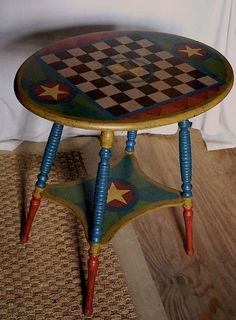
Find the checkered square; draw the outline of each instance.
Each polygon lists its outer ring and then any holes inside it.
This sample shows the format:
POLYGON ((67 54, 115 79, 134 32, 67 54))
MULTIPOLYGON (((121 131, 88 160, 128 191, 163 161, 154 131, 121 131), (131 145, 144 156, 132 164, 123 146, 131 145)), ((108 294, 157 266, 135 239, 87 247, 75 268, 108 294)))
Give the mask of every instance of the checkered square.
POLYGON ((115 38, 96 42, 84 45, 78 48, 74 48, 42 56, 41 59, 78 89, 116 118, 125 116, 130 113, 142 111, 147 108, 170 102, 186 94, 193 94, 201 90, 218 83, 217 80, 176 57, 153 42, 134 33, 126 36, 118 36, 115 38))

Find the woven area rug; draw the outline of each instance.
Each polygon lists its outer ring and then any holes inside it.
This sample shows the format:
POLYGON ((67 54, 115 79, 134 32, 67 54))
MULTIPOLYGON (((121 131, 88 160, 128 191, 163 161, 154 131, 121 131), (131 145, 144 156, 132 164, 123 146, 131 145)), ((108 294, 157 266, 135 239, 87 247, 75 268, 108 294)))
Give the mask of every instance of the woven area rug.
MULTIPOLYGON (((34 186, 41 160, 41 155, 20 154, 0 155, 0 253, 0 320, 12 319, 27 320, 69 320, 84 319, 80 308, 84 302, 85 290, 85 280, 87 276, 87 260, 88 246, 81 225, 69 210, 43 200, 36 217, 28 243, 23 245, 19 241, 19 236, 34 186)), ((94 304, 94 312, 91 319, 123 320, 138 319, 130 296, 116 254, 110 245, 107 249, 102 250, 96 286, 94 304)), ((50 182, 61 182, 81 178, 86 174, 80 154, 76 152, 64 152, 58 154, 53 168, 50 174, 50 182)))

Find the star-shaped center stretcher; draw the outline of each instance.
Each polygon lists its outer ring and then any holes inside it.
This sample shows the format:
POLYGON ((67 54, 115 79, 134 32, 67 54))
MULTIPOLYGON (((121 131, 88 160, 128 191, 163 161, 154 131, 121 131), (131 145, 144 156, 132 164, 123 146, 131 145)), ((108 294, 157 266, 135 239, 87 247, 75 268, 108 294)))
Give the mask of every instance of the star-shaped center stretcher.
MULTIPOLYGON (((170 207, 183 204, 180 192, 174 189, 160 185, 145 175, 139 167, 135 157, 127 155, 123 157, 111 167, 108 192, 107 197, 107 206, 104 214, 104 218, 102 226, 102 244, 106 244, 123 225, 139 216, 161 207, 170 207)), ((92 227, 94 219, 93 215, 94 209, 94 193, 96 181, 96 177, 79 181, 69 182, 56 185, 48 185, 42 196, 47 198, 63 205, 71 209, 75 215, 79 218, 83 225, 87 238, 89 238, 90 231, 92 227)))

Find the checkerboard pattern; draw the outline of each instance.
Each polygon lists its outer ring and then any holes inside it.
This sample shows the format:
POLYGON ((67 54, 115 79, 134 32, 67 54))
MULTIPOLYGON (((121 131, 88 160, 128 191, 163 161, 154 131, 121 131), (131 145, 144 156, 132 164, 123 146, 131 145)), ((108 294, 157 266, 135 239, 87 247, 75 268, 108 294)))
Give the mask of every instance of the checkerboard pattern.
POLYGON ((216 79, 199 70, 170 53, 165 50, 153 42, 139 35, 129 34, 88 44, 83 46, 56 52, 42 56, 41 59, 82 92, 91 100, 111 114, 115 118, 121 118, 131 113, 143 111, 148 108, 161 104, 170 102, 186 94, 192 95, 200 90, 205 89, 218 83, 216 79))

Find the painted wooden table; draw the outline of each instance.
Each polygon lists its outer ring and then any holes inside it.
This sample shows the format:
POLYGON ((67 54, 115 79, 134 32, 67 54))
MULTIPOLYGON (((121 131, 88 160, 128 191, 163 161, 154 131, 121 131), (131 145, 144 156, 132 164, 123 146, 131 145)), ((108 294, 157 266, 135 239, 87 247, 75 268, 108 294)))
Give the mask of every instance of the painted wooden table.
POLYGON ((91 314, 95 281, 98 267, 98 259, 100 250, 125 223, 158 207, 183 205, 186 230, 186 251, 188 255, 193 255, 192 224, 192 205, 190 123, 189 118, 199 115, 219 103, 230 91, 233 81, 233 74, 230 64, 219 52, 202 43, 174 35, 150 32, 126 31, 116 31, 84 35, 68 39, 43 49, 33 55, 20 67, 15 80, 15 92, 20 102, 28 109, 34 113, 53 122, 52 129, 46 147, 40 170, 31 202, 27 220, 21 240, 26 243, 42 195, 70 208, 81 221, 90 244, 90 255, 88 265, 88 284, 85 311, 86 316, 91 314), (133 155, 137 130, 169 124, 179 122, 180 170, 183 183, 181 192, 161 185, 152 180, 143 173, 133 155), (101 141, 100 162, 98 166, 97 177, 90 177, 83 181, 78 181, 56 185, 46 186, 48 175, 54 160, 64 125, 87 129, 101 130, 101 141), (110 167, 111 150, 114 134, 118 130, 128 130, 124 156, 110 167))

